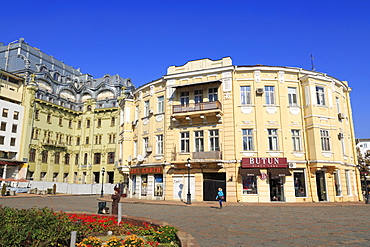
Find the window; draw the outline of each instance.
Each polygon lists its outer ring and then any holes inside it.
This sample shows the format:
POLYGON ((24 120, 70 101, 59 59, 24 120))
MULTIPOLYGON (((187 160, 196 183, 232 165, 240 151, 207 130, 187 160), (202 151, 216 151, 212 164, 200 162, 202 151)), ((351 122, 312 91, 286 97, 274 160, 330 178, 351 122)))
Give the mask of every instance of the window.
POLYGON ((296 106, 298 105, 297 100, 297 88, 289 87, 288 88, 288 96, 289 106, 296 106))
POLYGON ((257 194, 257 177, 255 176, 243 176, 242 179, 243 190, 243 194, 257 194))
POLYGON ((202 103, 203 101, 203 90, 194 90, 194 102, 197 103, 202 103))
POLYGON ((29 162, 35 162, 36 158, 36 149, 30 149, 29 154, 29 162))
POLYGON ((72 128, 72 120, 69 120, 69 122, 68 127, 71 128, 72 128))
POLYGON ((346 153, 345 141, 344 140, 346 139, 343 138, 339 141, 341 142, 342 152, 343 156, 344 156, 348 155, 346 153))
POLYGON ((268 129, 268 149, 271 150, 278 150, 278 138, 277 129, 268 129))
POLYGON ((82 124, 81 119, 80 121, 79 119, 77 128, 80 129, 82 124))
POLYGON ((42 163, 47 163, 48 161, 48 151, 47 150, 43 150, 41 154, 42 158, 42 163))
POLYGON ((54 164, 59 164, 60 162, 60 153, 59 152, 55 152, 54 155, 54 164))
POLYGON ((251 129, 242 129, 243 146, 243 150, 248 151, 253 150, 253 130, 251 129))
POLYGON ((80 145, 80 137, 77 137, 76 140, 76 146, 80 145))
POLYGON ((86 122, 86 127, 89 128, 90 128, 90 122, 89 118, 86 122))
POLYGON ((8 123, 4 122, 1 122, 0 130, 2 131, 6 131, 6 124, 8 123))
POLYGON ((340 170, 336 170, 334 174, 334 180, 335 184, 336 196, 342 196, 341 184, 340 177, 340 170))
POLYGON ((115 143, 115 141, 116 135, 114 134, 109 134, 108 139, 109 137, 108 143, 115 143))
POLYGON ((97 121, 97 127, 101 127, 102 121, 102 120, 100 117, 97 121))
POLYGON ((326 105, 325 102, 325 92, 323 87, 317 86, 316 87, 316 91, 317 105, 321 106, 325 106, 326 105))
POLYGON ((54 73, 53 78, 54 80, 58 81, 59 79, 59 73, 54 73))
POLYGON ((87 107, 87 111, 91 111, 92 108, 91 105, 88 105, 87 107))
POLYGON ((341 114, 340 105, 340 101, 339 97, 334 98, 336 99, 336 105, 338 115, 340 112, 341 114))
POLYGON ((164 96, 161 96, 157 98, 157 113, 163 113, 164 111, 164 96))
POLYGON ((275 105, 275 97, 274 86, 265 86, 265 96, 266 104, 269 105, 275 105))
POLYGON ((10 146, 15 146, 16 140, 16 138, 11 138, 10 141, 10 146))
POLYGON ((101 162, 101 153, 94 153, 94 164, 100 164, 101 162))
POLYGON ((139 118, 139 106, 135 106, 135 120, 138 120, 139 118))
POLYGON ((17 124, 13 124, 12 127, 12 133, 17 133, 17 124))
POLYGON ((350 171, 349 170, 345 170, 346 184, 347 190, 347 194, 348 196, 352 196, 352 192, 351 181, 350 171))
POLYGON ((325 151, 330 151, 330 142, 329 131, 324 129, 321 129, 320 132, 321 140, 322 150, 325 151))
POLYGON ((210 145, 210 151, 219 151, 219 131, 217 130, 211 130, 209 131, 210 145))
POLYGON ((62 118, 59 118, 59 126, 62 126, 62 118))
POLYGON ((145 175, 141 175, 141 196, 146 196, 147 194, 148 177, 148 176, 146 173, 145 175))
POLYGON ((180 93, 180 103, 182 106, 186 106, 189 105, 189 91, 184 91, 180 93))
POLYGON ((108 164, 113 164, 115 161, 115 152, 108 152, 108 164))
POLYGON ((304 173, 303 171, 294 171, 294 181, 295 197, 307 197, 306 189, 306 185, 304 173))
POLYGON ((35 119, 38 120, 39 120, 39 110, 36 110, 35 113, 35 119))
POLYGON ((18 111, 14 111, 13 119, 16 120, 20 119, 19 118, 19 112, 18 111))
POLYGON ((156 138, 156 154, 163 154, 163 135, 157 135, 156 138))
POLYGON ((149 104, 150 104, 149 100, 148 100, 144 102, 144 117, 148 117, 149 115, 149 108, 150 108, 149 104))
POLYGON ((204 152, 204 132, 202 131, 196 131, 194 132, 195 138, 195 151, 198 152, 204 152))
POLYGON ((115 126, 115 117, 112 117, 111 120, 111 126, 115 126))
POLYGON ((0 145, 4 145, 5 140, 5 136, 0 136, 0 145))
POLYGON ((4 108, 2 113, 2 117, 7 118, 8 116, 8 114, 9 110, 5 108, 4 108))
POLYGON ((87 165, 88 159, 88 155, 86 152, 84 155, 84 164, 87 165))
POLYGON ((138 154, 138 143, 136 139, 133 144, 134 144, 134 151, 133 149, 134 153, 134 157, 136 158, 138 154))
POLYGON ((149 139, 150 138, 146 137, 144 138, 143 139, 143 154, 146 154, 146 148, 148 147, 149 143, 149 139))
POLYGON ((79 161, 79 154, 77 154, 79 153, 75 154, 75 165, 78 165, 79 161))
POLYGON ((242 86, 240 87, 241 95, 240 93, 241 99, 241 105, 250 105, 251 103, 251 95, 250 86, 242 86))
POLYGON ((89 144, 89 137, 86 137, 85 144, 89 144))
POLYGON ((180 151, 183 152, 190 152, 189 141, 189 132, 181 132, 180 135, 180 151))
POLYGON ((299 151, 303 150, 301 148, 301 143, 300 130, 291 130, 292 136, 293 151, 299 151))
POLYGON ((216 88, 209 88, 208 91, 208 98, 210 102, 214 101, 218 101, 218 89, 216 88))
POLYGON ((47 123, 51 123, 51 115, 49 112, 47 115, 47 123))
POLYGON ((163 174, 155 174, 154 177, 154 196, 163 196, 163 174))
POLYGON ((65 164, 68 165, 69 165, 70 161, 70 155, 71 154, 67 153, 65 155, 65 164))

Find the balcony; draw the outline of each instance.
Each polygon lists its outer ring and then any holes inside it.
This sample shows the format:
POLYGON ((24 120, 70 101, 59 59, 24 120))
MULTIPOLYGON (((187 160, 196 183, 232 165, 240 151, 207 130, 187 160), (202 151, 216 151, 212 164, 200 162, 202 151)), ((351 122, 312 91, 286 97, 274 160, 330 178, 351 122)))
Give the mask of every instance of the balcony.
POLYGON ((205 152, 193 152, 192 155, 192 159, 195 160, 220 160, 221 158, 221 151, 209 151, 205 152))
POLYGON ((181 113, 185 113, 203 111, 211 111, 213 110, 220 111, 222 110, 221 103, 218 101, 213 101, 211 102, 193 103, 185 105, 174 105, 173 108, 173 114, 181 113))

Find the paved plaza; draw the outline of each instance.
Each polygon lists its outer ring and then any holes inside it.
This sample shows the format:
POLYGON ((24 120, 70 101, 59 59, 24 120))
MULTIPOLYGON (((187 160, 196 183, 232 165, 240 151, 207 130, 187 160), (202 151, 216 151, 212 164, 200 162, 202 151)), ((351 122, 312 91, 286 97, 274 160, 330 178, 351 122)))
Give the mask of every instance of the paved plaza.
MULTIPOLYGON (((130 199, 122 199, 123 205, 123 215, 147 218, 158 221, 164 221, 189 233, 195 238, 200 246, 305 246, 370 246, 370 219, 369 215, 370 205, 366 205, 362 202, 327 203, 271 203, 257 204, 245 203, 241 204, 233 203, 226 203, 223 209, 217 209, 217 202, 200 202, 187 206, 180 202, 143 201, 130 199)), ((34 196, 22 197, 18 196, 8 197, 0 197, 0 205, 18 208, 45 207, 53 208, 54 210, 96 213, 99 196, 34 196)), ((104 199, 109 200, 109 196, 104 199)))

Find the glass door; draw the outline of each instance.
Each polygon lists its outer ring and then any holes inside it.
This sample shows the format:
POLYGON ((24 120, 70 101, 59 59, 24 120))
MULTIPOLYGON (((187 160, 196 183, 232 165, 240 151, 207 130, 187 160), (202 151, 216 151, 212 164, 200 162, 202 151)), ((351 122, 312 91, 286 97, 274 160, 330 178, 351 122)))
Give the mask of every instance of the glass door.
POLYGON ((274 176, 270 174, 269 180, 270 192, 270 201, 285 201, 284 189, 285 177, 283 176, 274 176))
POLYGON ((327 201, 326 185, 325 178, 325 172, 323 171, 317 171, 316 174, 316 180, 317 190, 317 194, 319 201, 327 201))

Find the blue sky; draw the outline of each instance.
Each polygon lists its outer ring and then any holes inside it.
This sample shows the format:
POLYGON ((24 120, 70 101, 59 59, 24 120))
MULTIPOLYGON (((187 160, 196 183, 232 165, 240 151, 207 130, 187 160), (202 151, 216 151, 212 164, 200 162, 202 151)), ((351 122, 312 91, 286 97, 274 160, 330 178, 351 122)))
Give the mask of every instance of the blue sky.
POLYGON ((367 98, 370 91, 370 13, 370 2, 366 0, 338 1, 277 0, 255 1, 245 0, 181 1, 171 0, 127 1, 123 0, 99 1, 42 0, 36 1, 14 0, 1 3, 1 15, 2 19, 0 41, 6 44, 23 37, 27 43, 38 48, 71 66, 78 68, 84 73, 88 73, 97 78, 107 74, 119 74, 123 77, 129 77, 137 87, 165 75, 168 66, 184 64, 188 61, 202 58, 219 59, 226 56, 231 56, 235 65, 252 65, 257 64, 311 68, 310 54, 314 54, 316 70, 348 82, 353 89, 351 96, 356 138, 370 138, 370 131, 366 128, 370 120, 370 115, 367 111, 367 98))

